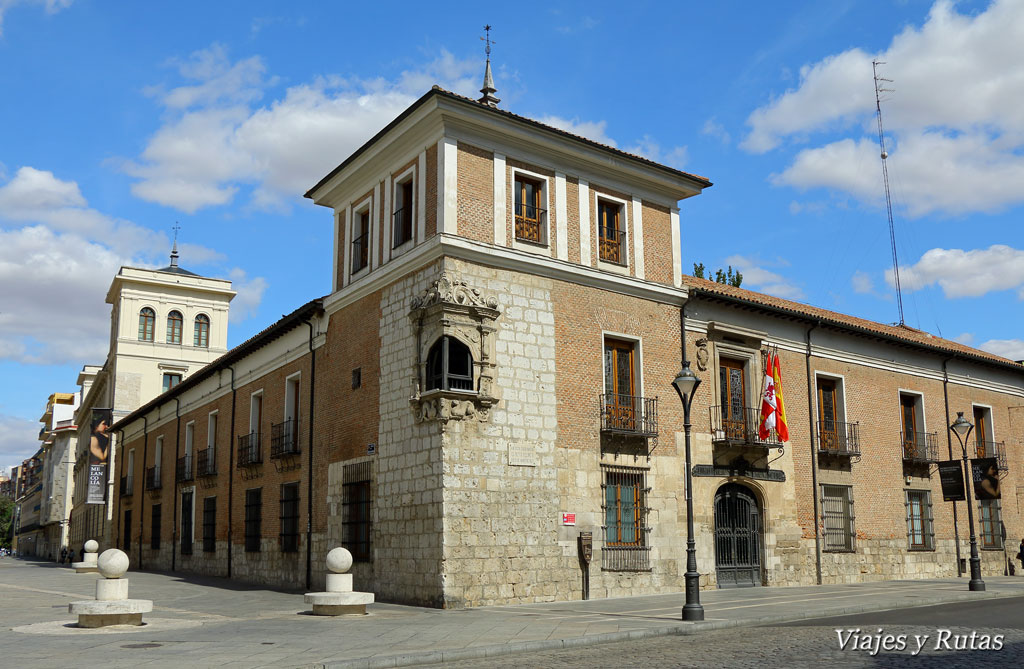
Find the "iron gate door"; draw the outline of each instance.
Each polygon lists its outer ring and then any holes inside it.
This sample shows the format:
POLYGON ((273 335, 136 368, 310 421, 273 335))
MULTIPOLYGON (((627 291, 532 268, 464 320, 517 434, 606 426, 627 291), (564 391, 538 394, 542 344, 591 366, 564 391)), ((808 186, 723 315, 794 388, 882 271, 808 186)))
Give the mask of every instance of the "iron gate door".
POLYGON ((761 524, 757 502, 750 490, 738 484, 728 484, 720 488, 716 495, 714 508, 716 569, 719 588, 761 586, 760 544, 761 524))

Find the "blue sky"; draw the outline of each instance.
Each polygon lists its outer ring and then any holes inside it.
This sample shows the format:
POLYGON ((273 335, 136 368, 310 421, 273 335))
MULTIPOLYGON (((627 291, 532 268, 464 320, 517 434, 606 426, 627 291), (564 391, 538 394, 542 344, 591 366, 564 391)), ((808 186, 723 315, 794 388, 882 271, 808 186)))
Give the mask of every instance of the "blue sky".
POLYGON ((875 120, 871 60, 878 57, 892 85, 883 104, 906 324, 1013 358, 1024 359, 1024 240, 1019 223, 1024 203, 1024 2, 952 2, 627 3, 447 4, 216 2, 139 3, 86 0, 0 0, 0 455, 0 468, 16 464, 37 449, 38 419, 51 392, 72 391, 82 365, 103 363, 110 328, 104 294, 119 265, 166 265, 172 225, 181 223, 182 267, 235 281, 229 344, 237 344, 300 304, 330 290, 331 215, 301 198, 305 190, 435 83, 476 98, 483 71, 482 25, 493 24, 493 62, 500 106, 709 178, 716 185, 681 205, 685 264, 739 267, 746 287, 883 322, 897 322, 875 120))

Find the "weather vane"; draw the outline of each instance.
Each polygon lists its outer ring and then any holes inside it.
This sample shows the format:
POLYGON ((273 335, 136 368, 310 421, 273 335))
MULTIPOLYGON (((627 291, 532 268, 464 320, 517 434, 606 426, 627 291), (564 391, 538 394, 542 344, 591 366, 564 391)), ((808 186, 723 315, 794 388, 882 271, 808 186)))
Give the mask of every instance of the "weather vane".
POLYGON ((492 28, 488 23, 484 28, 486 37, 479 38, 486 43, 485 51, 488 58, 491 52, 491 44, 497 43, 489 38, 489 33, 492 28))
POLYGON ((174 230, 174 241, 176 244, 178 233, 178 232, 181 228, 180 224, 176 221, 174 226, 172 226, 172 230, 174 230))

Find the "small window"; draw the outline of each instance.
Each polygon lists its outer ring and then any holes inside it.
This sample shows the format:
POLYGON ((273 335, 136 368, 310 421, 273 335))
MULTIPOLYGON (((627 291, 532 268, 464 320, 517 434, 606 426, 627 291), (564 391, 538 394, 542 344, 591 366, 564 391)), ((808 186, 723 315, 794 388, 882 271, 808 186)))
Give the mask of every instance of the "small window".
POLYGON ((151 549, 156 550, 160 549, 161 540, 162 508, 162 504, 154 504, 151 510, 151 549))
POLYGON ((215 535, 216 509, 216 497, 205 497, 203 508, 203 552, 214 552, 216 548, 215 535))
POLYGON ((179 373, 165 373, 163 376, 163 393, 173 388, 181 382, 183 376, 179 373))
POLYGON ((852 487, 835 485, 821 485, 821 500, 824 548, 825 552, 852 552, 854 548, 854 523, 852 487))
POLYGON ((245 552, 256 552, 260 551, 261 528, 262 512, 262 488, 246 489, 245 502, 245 552))
POLYGON ((352 389, 357 389, 361 387, 361 368, 352 369, 351 384, 352 389))
POLYGON ((545 223, 546 212, 541 206, 543 202, 543 182, 517 175, 515 181, 515 236, 517 240, 541 244, 546 244, 545 223))
POLYGON ((208 316, 201 314, 195 317, 194 326, 194 341, 193 345, 196 347, 208 348, 209 344, 209 336, 210 320, 208 316))
POLYGON ((367 480, 344 482, 343 489, 343 529, 345 546, 351 551, 354 561, 364 562, 370 560, 371 533, 371 482, 367 480))
POLYGON ((282 552, 294 552, 298 551, 299 501, 299 482, 281 484, 280 503, 280 539, 282 552))
POLYGON ((166 342, 170 344, 182 344, 183 317, 181 313, 177 311, 172 311, 168 315, 167 324, 166 342))
POLYGON ((155 318, 155 313, 153 309, 146 307, 140 311, 139 320, 138 340, 142 341, 151 342, 154 340, 155 318))
POLYGON ((1001 514, 1000 500, 992 499, 979 501, 980 509, 980 529, 981 547, 985 549, 1002 549, 1003 545, 1001 514))
POLYGON ((436 389, 473 391, 473 362, 471 353, 465 345, 453 337, 444 336, 435 343, 428 354, 427 365, 427 391, 436 389))
POLYGON ((915 490, 906 490, 906 507, 909 549, 914 550, 934 550, 934 536, 931 499, 929 491, 915 490))
POLYGON ((351 273, 354 274, 362 270, 368 266, 369 262, 370 222, 370 218, 369 209, 354 214, 351 248, 352 250, 351 266, 352 265, 351 273))
POLYGON ((606 200, 598 199, 599 258, 603 261, 626 265, 625 231, 622 219, 622 205, 606 200))
POLYGON ((392 247, 396 248, 412 239, 414 202, 413 197, 413 182, 412 177, 395 186, 395 210, 393 216, 393 222, 392 247))
POLYGON ((191 555, 193 548, 193 491, 181 492, 181 555, 191 555))

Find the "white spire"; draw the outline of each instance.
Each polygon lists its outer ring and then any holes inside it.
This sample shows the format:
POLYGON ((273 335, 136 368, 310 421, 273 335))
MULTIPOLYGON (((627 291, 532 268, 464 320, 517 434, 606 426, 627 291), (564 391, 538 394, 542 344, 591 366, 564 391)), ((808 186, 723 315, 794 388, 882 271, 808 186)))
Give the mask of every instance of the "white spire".
POLYGON ((483 87, 480 91, 483 95, 477 101, 493 107, 496 107, 501 100, 493 95, 496 91, 491 70, 490 59, 491 44, 496 43, 489 39, 489 33, 491 29, 491 25, 485 25, 486 37, 480 38, 486 42, 486 62, 483 87))

